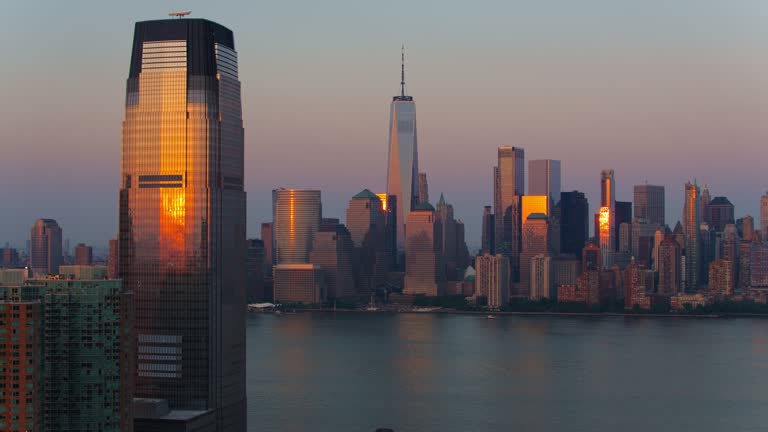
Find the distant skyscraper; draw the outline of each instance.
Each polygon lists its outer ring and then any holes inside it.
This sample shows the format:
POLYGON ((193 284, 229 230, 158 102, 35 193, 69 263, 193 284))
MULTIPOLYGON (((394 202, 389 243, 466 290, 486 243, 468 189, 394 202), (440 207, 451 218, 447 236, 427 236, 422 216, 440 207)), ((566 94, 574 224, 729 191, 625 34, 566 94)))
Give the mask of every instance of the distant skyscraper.
POLYGON ((0 248, 0 267, 7 267, 11 268, 16 267, 20 264, 19 255, 17 250, 9 247, 0 248))
POLYGON ((700 245, 700 226, 701 222, 700 213, 700 191, 697 185, 689 182, 685 186, 685 198, 683 212, 683 226, 685 249, 685 292, 692 292, 698 289, 701 268, 700 245))
POLYGON ((419 203, 429 203, 428 185, 427 178, 427 173, 421 171, 418 175, 418 195, 419 203))
POLYGON ((533 160, 529 161, 528 174, 528 195, 542 195, 549 196, 551 206, 556 205, 560 201, 561 187, 561 164, 559 160, 533 160))
POLYGON ((559 210, 560 232, 560 245, 561 253, 566 254, 572 254, 580 258, 583 249, 589 236, 589 205, 586 197, 583 192, 573 191, 571 192, 562 192, 560 197, 559 210))
POLYGON ((246 267, 245 271, 246 295, 249 302, 257 302, 265 300, 264 281, 265 274, 264 255, 265 248, 263 240, 259 239, 248 239, 246 243, 247 247, 246 252, 246 267))
POLYGON ((514 279, 519 278, 519 257, 521 237, 522 221, 520 213, 522 204, 521 199, 525 192, 524 161, 524 149, 515 147, 503 146, 498 148, 498 165, 494 169, 494 204, 495 226, 495 242, 496 252, 506 254, 510 259, 510 268, 514 279))
POLYGON ((443 259, 441 252, 442 236, 442 229, 440 221, 435 214, 434 208, 428 204, 421 204, 409 213, 406 225, 407 237, 405 254, 406 264, 406 269, 403 292, 407 294, 424 294, 430 296, 438 296, 443 294, 443 287, 445 279, 443 259))
POLYGON ((495 224, 492 206, 485 206, 483 211, 482 224, 481 247, 481 254, 493 254, 495 251, 495 224))
POLYGON ((522 241, 522 247, 520 257, 520 292, 527 295, 530 291, 530 283, 531 259, 535 256, 540 254, 545 255, 549 255, 549 222, 547 216, 541 213, 532 213, 523 224, 522 241))
MULTIPOLYGON (((148 399, 164 399, 179 416, 196 415, 195 422, 205 421, 218 431, 242 431, 246 430, 245 314, 246 195, 244 191, 244 142, 237 54, 231 30, 205 19, 170 19, 136 23, 127 89, 123 127, 119 233, 120 267, 125 289, 134 293, 138 355, 136 397, 148 399)), ((156 425, 157 418, 145 418, 145 427, 156 425)))
POLYGON ((350 233, 344 225, 338 224, 337 225, 324 227, 315 234, 309 263, 319 266, 323 272, 327 297, 332 299, 350 297, 356 295, 352 261, 354 252, 354 248, 350 233))
POLYGON ((746 215, 737 221, 737 226, 741 225, 740 226, 741 236, 743 240, 748 241, 753 241, 755 237, 754 223, 754 219, 751 215, 746 215))
POLYGON ((551 258, 544 254, 538 254, 530 259, 530 298, 534 300, 547 299, 554 297, 552 290, 552 275, 553 271, 551 258))
POLYGON ((476 288, 475 297, 486 297, 489 308, 499 308, 507 305, 509 301, 510 288, 509 285, 509 260, 506 256, 499 254, 495 255, 485 254, 477 257, 475 262, 476 272, 476 276, 475 280, 476 288))
POLYGON ((109 240, 109 253, 107 265, 108 267, 108 279, 119 279, 119 252, 118 239, 117 238, 109 240))
POLYGON ((54 219, 38 219, 35 223, 31 230, 30 241, 30 249, 29 266, 32 272, 36 276, 45 276, 51 274, 58 274, 59 267, 62 263, 62 230, 54 219))
POLYGON ((615 251, 619 251, 620 228, 622 224, 631 224, 632 220, 632 202, 616 201, 615 203, 614 214, 615 218, 614 222, 614 226, 615 234, 614 232, 615 251))
POLYGON ((404 59, 403 53, 401 72, 400 95, 394 96, 390 110, 388 163, 387 178, 387 195, 395 195, 398 207, 397 222, 397 245, 399 251, 405 247, 405 229, 404 224, 410 211, 419 202, 417 129, 415 104, 412 97, 405 94, 404 59))
POLYGON ((275 264, 308 263, 311 249, 315 234, 319 229, 322 215, 321 200, 321 192, 317 190, 277 189, 273 191, 273 223, 275 264))
POLYGON ((601 204, 598 216, 599 224, 599 231, 595 235, 599 240, 601 251, 603 269, 609 269, 613 264, 613 253, 615 249, 617 236, 616 230, 617 226, 616 221, 615 180, 614 170, 610 169, 606 169, 601 172, 601 204))
POLYGON ((93 254, 92 247, 88 246, 83 243, 78 243, 75 248, 75 265, 91 265, 93 261, 93 254))
POLYGON ((727 224, 734 224, 735 222, 734 205, 725 197, 719 196, 712 199, 708 204, 706 208, 707 212, 704 216, 703 222, 709 223, 710 228, 717 232, 722 232, 727 224))
POLYGON ((764 241, 768 241, 768 192, 761 197, 760 208, 760 228, 764 241))
POLYGON ((358 291, 369 292, 380 284, 384 282, 388 268, 386 249, 386 220, 387 214, 380 198, 375 194, 366 189, 351 198, 347 211, 347 226, 354 246, 355 266, 355 284, 358 291))
POLYGON ((274 240, 273 223, 269 222, 261 224, 261 236, 264 246, 264 256, 265 276, 268 277, 272 275, 272 267, 274 264, 274 240))
POLYGON ((665 191, 664 186, 660 186, 643 184, 634 186, 634 217, 637 219, 643 219, 647 220, 649 224, 653 225, 662 226, 665 224, 665 191))

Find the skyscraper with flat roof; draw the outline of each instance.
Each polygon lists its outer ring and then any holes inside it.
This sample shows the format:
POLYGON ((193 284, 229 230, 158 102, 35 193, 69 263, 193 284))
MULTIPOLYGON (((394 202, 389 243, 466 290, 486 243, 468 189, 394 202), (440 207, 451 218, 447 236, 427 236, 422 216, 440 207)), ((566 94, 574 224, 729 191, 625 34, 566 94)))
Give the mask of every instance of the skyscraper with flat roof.
POLYGON ((495 217, 491 206, 484 206, 484 209, 482 219, 481 248, 481 254, 493 254, 495 250, 495 238, 494 234, 495 230, 495 223, 494 221, 495 217))
POLYGON ((700 230, 701 218, 700 213, 701 209, 700 202, 700 188, 694 183, 687 182, 685 185, 685 198, 683 210, 683 225, 685 264, 685 292, 692 292, 698 289, 701 270, 701 254, 700 230))
POLYGON ((405 252, 406 262, 406 269, 403 293, 408 294, 424 294, 430 296, 437 296, 444 294, 445 271, 441 252, 442 238, 442 229, 440 221, 435 213, 435 209, 430 204, 420 204, 409 214, 406 226, 407 239, 405 252))
POLYGON ((400 94, 393 97, 390 109, 388 162, 387 179, 387 195, 396 195, 397 209, 397 249, 402 250, 405 246, 405 228, 404 224, 408 215, 414 206, 419 203, 418 158, 416 112, 413 97, 405 95, 404 53, 402 57, 401 73, 400 94))
POLYGON ((487 253, 477 257, 475 265, 476 269, 476 276, 475 281, 476 287, 474 298, 483 297, 487 300, 488 307, 493 308, 499 308, 508 305, 510 292, 509 281, 509 261, 507 257, 500 254, 492 255, 487 253))
POLYGON ((502 146, 498 148, 498 163, 494 170, 494 203, 495 225, 495 242, 496 252, 504 254, 509 257, 512 277, 516 280, 519 276, 519 260, 522 224, 521 214, 522 200, 525 190, 524 161, 524 149, 518 147, 502 146))
POLYGON ((313 248, 310 254, 310 263, 319 266, 323 272, 327 298, 340 298, 351 297, 356 294, 352 260, 354 252, 353 244, 348 230, 344 225, 339 224, 322 228, 314 235, 313 248))
POLYGON ((308 263, 315 233, 319 230, 322 216, 321 199, 321 192, 317 190, 277 189, 273 191, 273 223, 275 264, 308 263))
POLYGON ((768 191, 761 197, 760 206, 760 230, 762 235, 763 240, 768 240, 768 191))
POLYGON ((664 186, 650 185, 648 184, 634 185, 634 217, 640 219, 646 219, 651 225, 663 226, 665 223, 665 191, 664 186))
POLYGON ((369 292, 385 281, 388 268, 386 236, 386 222, 387 214, 380 197, 365 189, 351 198, 347 210, 347 229, 349 230, 354 249, 355 279, 356 289, 361 292, 369 292))
POLYGON ((75 248, 75 265, 91 265, 93 261, 93 252, 92 247, 87 245, 83 243, 78 243, 75 248))
POLYGON ((62 263, 62 230, 56 221, 52 219, 38 219, 32 227, 30 237, 30 249, 29 266, 34 276, 45 276, 51 274, 58 274, 59 267, 62 263))
POLYGON ((529 161, 528 174, 528 195, 544 195, 549 197, 551 206, 555 205, 560 201, 561 187, 561 162, 557 160, 544 159, 546 160, 533 160, 529 161))
POLYGON ((583 249, 589 236, 589 205, 586 197, 583 192, 574 191, 570 192, 561 192, 559 207, 560 235, 560 245, 561 253, 566 254, 572 254, 580 258, 583 249))
POLYGON ((244 146, 238 61, 232 30, 205 19, 169 19, 136 23, 126 96, 122 146, 122 177, 119 230, 120 270, 126 289, 134 293, 138 347, 136 397, 166 400, 171 410, 209 419, 218 431, 244 431, 246 427, 245 358, 245 236, 244 146))
POLYGON ((617 236, 615 186, 615 175, 613 169, 606 169, 601 172, 601 204, 598 215, 598 232, 594 233, 599 240, 599 244, 601 249, 602 265, 602 269, 609 269, 613 264, 613 254, 616 247, 616 243, 617 236))

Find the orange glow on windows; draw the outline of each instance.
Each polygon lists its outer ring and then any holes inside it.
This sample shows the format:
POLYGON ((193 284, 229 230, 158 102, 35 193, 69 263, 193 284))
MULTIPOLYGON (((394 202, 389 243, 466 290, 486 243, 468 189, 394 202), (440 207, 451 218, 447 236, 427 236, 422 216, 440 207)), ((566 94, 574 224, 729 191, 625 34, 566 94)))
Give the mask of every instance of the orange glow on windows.
POLYGON ((610 207, 606 206, 600 207, 599 216, 599 222, 600 236, 608 236, 610 233, 610 207))
POLYGON ((385 211, 387 210, 387 194, 385 193, 376 193, 377 197, 379 198, 381 202, 382 210, 385 211))
POLYGON ((530 215, 534 213, 540 213, 549 216, 548 206, 549 208, 549 197, 545 195, 528 195, 522 197, 522 221, 525 222, 530 215))

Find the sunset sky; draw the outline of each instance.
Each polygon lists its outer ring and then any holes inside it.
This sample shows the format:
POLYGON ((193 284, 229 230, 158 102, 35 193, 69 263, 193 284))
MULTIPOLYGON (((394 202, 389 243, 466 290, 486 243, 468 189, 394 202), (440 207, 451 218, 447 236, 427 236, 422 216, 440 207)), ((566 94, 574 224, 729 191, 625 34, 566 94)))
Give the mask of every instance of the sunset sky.
POLYGON ((243 94, 249 236, 258 237, 259 223, 271 220, 271 190, 278 187, 321 188, 324 216, 344 218, 348 200, 363 188, 384 192, 386 176, 388 110, 391 97, 398 92, 401 43, 406 45, 408 91, 417 103, 420 169, 427 172, 432 202, 443 192, 467 227, 467 244, 478 246, 483 205, 492 205, 492 169, 499 144, 525 147, 526 159, 550 158, 563 160, 563 190, 585 190, 594 211, 602 168, 615 168, 618 200, 632 201, 632 186, 646 181, 666 186, 668 225, 680 220, 684 181, 697 179, 700 185, 708 184, 712 196, 726 195, 735 205, 737 218, 749 213, 757 219, 760 195, 768 189, 768 2, 762 0, 685 0, 401 1, 372 2, 345 0, 264 2, 195 0, 108 2, 74 0, 55 2, 8 0, 0 8, 0 212, 0 244, 23 245, 36 218, 56 218, 71 243, 84 242, 103 248, 116 231, 122 120, 134 21, 166 18, 170 10, 189 9, 194 17, 211 19, 234 30, 243 94))

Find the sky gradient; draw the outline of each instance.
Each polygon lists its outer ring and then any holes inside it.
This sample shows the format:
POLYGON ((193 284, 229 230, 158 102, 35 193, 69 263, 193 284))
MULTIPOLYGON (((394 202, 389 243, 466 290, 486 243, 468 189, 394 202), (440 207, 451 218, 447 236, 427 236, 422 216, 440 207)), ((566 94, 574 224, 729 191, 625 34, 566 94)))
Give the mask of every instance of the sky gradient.
POLYGON ((526 159, 562 159, 563 190, 584 190, 595 209, 601 169, 615 168, 618 200, 632 201, 632 186, 645 181, 666 186, 668 225, 680 219, 684 181, 695 179, 709 186, 712 196, 726 195, 735 205, 737 218, 750 213, 757 221, 760 195, 768 189, 765 171, 768 126, 768 2, 761 0, 697 0, 475 1, 363 2, 347 0, 271 2, 143 1, 106 3, 94 1, 34 2, 10 0, 1 7, 0 26, 0 102, 0 241, 23 247, 35 218, 56 218, 72 245, 82 241, 103 248, 116 231, 122 120, 134 21, 165 18, 170 10, 191 9, 192 16, 210 19, 233 29, 239 58, 244 112, 248 235, 257 238, 260 222, 271 220, 271 190, 278 187, 321 188, 324 216, 344 218, 348 200, 363 188, 384 192, 386 177, 388 109, 391 97, 398 92, 400 44, 407 45, 407 91, 416 99, 420 169, 427 172, 432 201, 443 192, 467 227, 467 244, 478 246, 483 205, 492 205, 492 169, 499 144, 525 147, 526 159))

